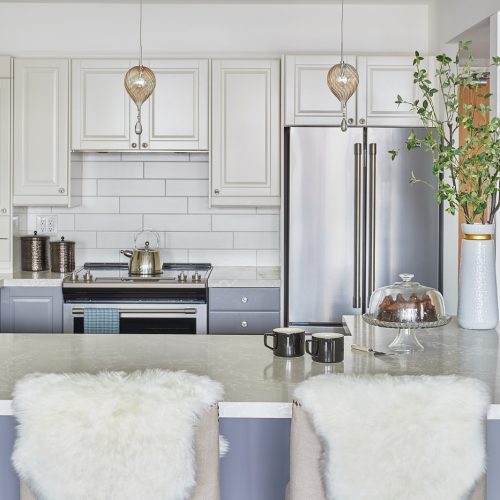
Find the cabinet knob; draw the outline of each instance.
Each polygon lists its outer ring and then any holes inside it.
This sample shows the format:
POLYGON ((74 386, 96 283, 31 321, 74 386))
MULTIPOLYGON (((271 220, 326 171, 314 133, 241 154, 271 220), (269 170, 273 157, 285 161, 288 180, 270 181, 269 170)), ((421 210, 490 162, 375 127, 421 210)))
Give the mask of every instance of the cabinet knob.
POLYGON ((64 194, 65 193, 65 189, 62 187, 61 186, 58 190, 58 191, 60 194, 64 194))
POLYGON ((246 304, 248 302, 248 298, 245 296, 244 295, 241 299, 241 302, 246 304))
POLYGON ((219 189, 215 189, 214 192, 214 194, 218 195, 220 192, 220 190, 219 189))
POLYGON ((248 324, 246 321, 242 321, 241 324, 242 327, 245 328, 249 325, 248 324))
POLYGON ((143 149, 144 148, 148 148, 148 143, 144 142, 142 144, 143 149))
POLYGON ((359 121, 360 124, 365 124, 366 120, 364 118, 360 118, 359 121))
POLYGON ((137 143, 133 143, 131 144, 132 148, 137 148, 137 143))
POLYGON ((348 120, 348 124, 352 124, 351 125, 354 123, 354 119, 353 118, 349 118, 348 120))
POLYGON ((7 209, 6 208, 2 208, 0 211, 2 214, 6 214, 7 213, 7 209))

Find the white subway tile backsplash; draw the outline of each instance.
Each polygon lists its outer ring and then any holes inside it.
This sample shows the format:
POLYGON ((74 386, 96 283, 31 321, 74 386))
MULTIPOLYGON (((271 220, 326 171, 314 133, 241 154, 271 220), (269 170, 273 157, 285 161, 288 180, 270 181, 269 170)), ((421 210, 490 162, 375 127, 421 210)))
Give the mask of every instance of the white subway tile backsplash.
POLYGON ((120 255, 119 250, 133 247, 135 234, 147 226, 159 232, 162 258, 164 262, 209 262, 215 265, 234 266, 279 265, 279 208, 231 207, 209 208, 208 153, 163 153, 139 152, 135 153, 85 153, 72 155, 74 177, 73 182, 77 205, 71 208, 47 207, 16 208, 19 234, 26 234, 36 229, 36 215, 52 214, 57 216, 58 232, 52 239, 63 237, 76 243, 76 262, 79 266, 85 262, 128 262, 126 258, 120 255))
POLYGON ((279 231, 279 215, 212 215, 212 230, 217 231, 279 231))
POLYGON ((109 231, 113 232, 120 231, 137 231, 142 230, 143 224, 143 216, 138 214, 120 215, 122 214, 109 214, 105 216, 101 214, 78 214, 74 216, 75 218, 75 231, 109 231))
POLYGON ((207 262, 217 266, 256 266, 256 250, 239 250, 235 249, 227 250, 203 250, 189 249, 189 262, 207 262))
POLYGON ((165 235, 165 247, 170 248, 208 249, 229 249, 233 248, 233 233, 229 232, 206 232, 198 231, 196 232, 167 232, 165 235))
POLYGON ((120 197, 120 213, 153 214, 160 214, 164 213, 168 214, 183 213, 183 214, 187 213, 187 198, 183 197, 120 197))
POLYGON ((107 179, 105 178, 124 179, 135 178, 139 179, 143 178, 143 172, 144 170, 142 162, 124 162, 118 161, 110 162, 92 162, 84 161, 81 171, 82 178, 86 178, 107 179))
POLYGON ((185 152, 162 152, 164 153, 156 152, 139 152, 135 153, 132 152, 128 153, 122 153, 121 157, 122 161, 131 161, 152 162, 157 161, 161 162, 170 161, 177 162, 181 161, 188 162, 189 160, 189 153, 185 152))
POLYGON ((209 197, 189 197, 188 202, 188 209, 189 213, 196 213, 219 214, 255 214, 257 210, 253 207, 217 207, 209 208, 209 197))
POLYGON ((205 162, 145 162, 144 167, 144 178, 185 179, 208 179, 208 164, 205 162))
POLYGON ((156 231, 211 231, 211 217, 207 215, 158 215, 144 214, 144 227, 149 227, 156 231))
POLYGON ((240 248, 277 249, 279 248, 279 233, 274 231, 264 232, 249 231, 247 232, 234 232, 234 248, 240 248))
MULTIPOLYGON (((114 231, 110 232, 97 232, 97 248, 112 248, 129 249, 134 248, 134 238, 137 232, 121 232, 114 231)), ((160 248, 164 247, 164 233, 158 233, 159 239, 159 246, 160 248)), ((156 241, 149 241, 152 248, 156 246, 156 241)))
POLYGON ((279 250, 257 250, 257 266, 280 266, 280 259, 279 250))
POLYGON ((148 180, 140 179, 136 180, 126 179, 98 179, 98 196, 165 196, 165 180, 148 180))
POLYGON ((54 208, 53 211, 57 211, 57 213, 71 213, 75 214, 88 213, 94 214, 95 213, 103 214, 114 213, 118 213, 120 206, 120 199, 117 197, 83 197, 79 199, 79 204, 71 208, 54 208))
POLYGON ((175 180, 168 179, 166 182, 166 196, 202 196, 207 194, 208 190, 208 180, 181 180, 173 179, 175 180))

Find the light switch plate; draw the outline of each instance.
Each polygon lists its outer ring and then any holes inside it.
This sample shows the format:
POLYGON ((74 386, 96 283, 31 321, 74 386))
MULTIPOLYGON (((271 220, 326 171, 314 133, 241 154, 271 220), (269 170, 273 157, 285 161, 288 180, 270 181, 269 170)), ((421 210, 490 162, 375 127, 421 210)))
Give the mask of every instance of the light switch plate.
POLYGON ((37 216, 36 221, 36 228, 38 233, 43 234, 52 234, 57 233, 57 215, 40 215, 42 216, 37 216))

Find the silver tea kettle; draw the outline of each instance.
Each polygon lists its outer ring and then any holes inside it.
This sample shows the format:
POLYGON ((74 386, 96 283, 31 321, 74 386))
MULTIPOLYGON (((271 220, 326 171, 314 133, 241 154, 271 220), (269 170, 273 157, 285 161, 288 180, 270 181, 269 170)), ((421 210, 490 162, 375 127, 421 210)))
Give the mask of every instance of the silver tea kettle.
POLYGON ((147 230, 136 234, 134 238, 134 250, 121 250, 121 253, 130 259, 128 264, 129 274, 132 275, 136 275, 147 276, 161 274, 162 270, 161 258, 159 248, 159 244, 160 240, 157 232, 147 230), (149 240, 145 241, 144 246, 139 248, 137 242, 139 235, 150 234, 156 238, 156 247, 152 249, 149 240))

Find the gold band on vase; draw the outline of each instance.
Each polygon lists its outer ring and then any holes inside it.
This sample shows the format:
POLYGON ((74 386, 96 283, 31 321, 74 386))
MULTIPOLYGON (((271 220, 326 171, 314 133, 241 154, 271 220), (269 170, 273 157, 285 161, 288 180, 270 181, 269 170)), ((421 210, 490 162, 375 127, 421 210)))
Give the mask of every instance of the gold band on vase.
POLYGON ((464 234, 464 239, 469 240, 490 240, 492 239, 492 235, 490 234, 464 234))

